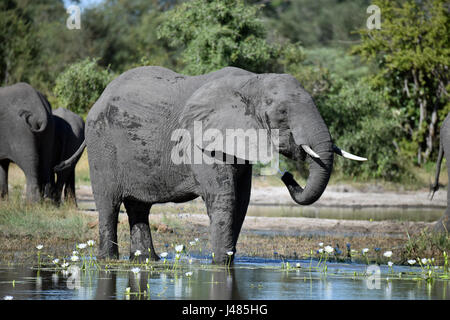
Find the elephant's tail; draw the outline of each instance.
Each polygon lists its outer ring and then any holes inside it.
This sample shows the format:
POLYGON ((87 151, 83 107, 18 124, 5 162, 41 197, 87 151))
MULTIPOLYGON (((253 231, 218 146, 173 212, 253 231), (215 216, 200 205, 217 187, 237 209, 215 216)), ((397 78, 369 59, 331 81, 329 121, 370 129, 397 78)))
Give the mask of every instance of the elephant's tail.
POLYGON ((54 167, 55 172, 58 172, 63 170, 69 167, 78 161, 82 154, 86 146, 86 140, 83 141, 83 142, 75 153, 68 159, 60 163, 54 167))
POLYGON ((435 181, 434 184, 431 185, 430 192, 430 200, 432 200, 435 192, 439 189, 439 178, 441 165, 443 158, 444 152, 443 147, 441 142, 439 146, 439 151, 437 160, 436 169, 435 181))

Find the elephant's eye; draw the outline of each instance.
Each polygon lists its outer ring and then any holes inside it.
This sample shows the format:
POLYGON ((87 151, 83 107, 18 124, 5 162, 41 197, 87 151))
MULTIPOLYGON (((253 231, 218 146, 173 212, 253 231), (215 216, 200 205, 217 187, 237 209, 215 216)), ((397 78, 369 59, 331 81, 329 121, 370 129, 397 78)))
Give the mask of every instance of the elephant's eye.
POLYGON ((273 100, 269 98, 268 97, 265 101, 265 102, 267 105, 271 105, 273 102, 273 100))

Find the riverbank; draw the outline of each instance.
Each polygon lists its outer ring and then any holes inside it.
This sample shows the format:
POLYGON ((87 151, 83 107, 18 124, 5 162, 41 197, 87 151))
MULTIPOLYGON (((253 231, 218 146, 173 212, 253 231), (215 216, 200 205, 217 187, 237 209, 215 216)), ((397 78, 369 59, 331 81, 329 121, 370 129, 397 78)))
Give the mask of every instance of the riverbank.
MULTIPOLYGON (((335 219, 323 219, 300 217, 263 217, 247 216, 237 246, 237 255, 268 258, 281 257, 288 259, 306 258, 316 254, 320 243, 332 246, 345 257, 348 243, 357 254, 363 249, 368 247, 370 259, 379 259, 383 251, 393 251, 392 261, 401 264, 412 258, 423 257, 433 257, 438 261, 442 260, 444 251, 450 252, 450 242, 447 236, 435 236, 428 231, 434 222, 349 220, 335 219)), ((50 205, 25 206, 19 200, 0 203, 0 260, 4 262, 33 261, 36 257, 36 245, 43 243, 47 257, 60 257, 74 250, 76 244, 92 239, 98 243, 98 217, 90 186, 80 186, 77 190, 79 209, 68 206, 57 208, 50 205)), ((193 239, 199 238, 201 244, 191 251, 202 255, 211 253, 208 237, 209 220, 207 216, 205 207, 200 198, 187 203, 155 205, 150 216, 150 221, 156 252, 172 250, 174 245, 182 243, 188 246, 193 239)), ((312 206, 319 207, 360 207, 369 206, 382 207, 393 206, 423 208, 424 210, 430 206, 427 190, 396 192, 381 190, 373 187, 366 190, 356 189, 349 186, 337 185, 328 187, 320 200, 312 206)), ((278 205, 294 205, 285 187, 257 186, 252 191, 251 206, 278 205)), ((118 227, 119 249, 122 257, 129 255, 129 228, 127 214, 120 214, 118 227)), ((446 202, 446 190, 439 190, 432 202, 433 206, 444 209, 446 202)))

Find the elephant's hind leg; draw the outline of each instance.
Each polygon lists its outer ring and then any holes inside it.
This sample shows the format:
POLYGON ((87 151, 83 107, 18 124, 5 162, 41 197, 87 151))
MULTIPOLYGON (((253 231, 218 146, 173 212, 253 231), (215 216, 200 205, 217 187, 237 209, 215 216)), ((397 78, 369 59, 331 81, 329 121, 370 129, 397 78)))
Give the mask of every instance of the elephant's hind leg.
POLYGON ((119 255, 117 237, 117 226, 121 200, 117 198, 113 198, 105 196, 96 195, 94 190, 94 196, 99 215, 99 250, 98 257, 101 259, 117 259, 119 255))
POLYGON ((124 199, 124 204, 128 215, 130 228, 130 238, 131 242, 130 249, 130 259, 136 258, 142 261, 150 257, 153 260, 159 260, 159 257, 154 250, 149 223, 149 215, 151 204, 145 203, 136 200, 124 199), (140 256, 135 256, 136 250, 141 252, 140 256))
POLYGON ((69 174, 65 183, 64 192, 64 198, 66 202, 68 201, 72 203, 76 206, 77 206, 76 200, 75 189, 75 169, 71 169, 70 173, 69 174))
POLYGON ((0 199, 5 198, 7 197, 8 193, 8 170, 10 161, 7 159, 3 159, 5 160, 0 160, 0 199))
POLYGON ((8 176, 9 160, 7 159, 3 159, 5 160, 0 160, 0 199, 6 198, 8 195, 8 176))

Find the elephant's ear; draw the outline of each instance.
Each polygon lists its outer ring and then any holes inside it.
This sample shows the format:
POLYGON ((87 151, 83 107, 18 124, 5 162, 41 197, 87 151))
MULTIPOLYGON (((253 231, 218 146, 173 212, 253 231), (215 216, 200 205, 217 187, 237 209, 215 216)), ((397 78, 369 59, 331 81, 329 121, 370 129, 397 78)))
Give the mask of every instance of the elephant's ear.
POLYGON ((256 75, 221 78, 210 82, 197 89, 187 101, 179 118, 181 128, 189 131, 193 148, 197 147, 207 154, 224 154, 253 162, 259 161, 265 163, 271 159, 272 155, 271 133, 261 116, 259 104, 252 93, 258 80, 256 75))

